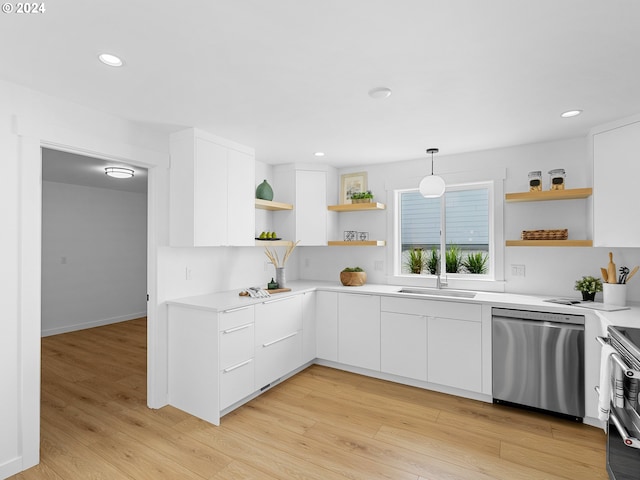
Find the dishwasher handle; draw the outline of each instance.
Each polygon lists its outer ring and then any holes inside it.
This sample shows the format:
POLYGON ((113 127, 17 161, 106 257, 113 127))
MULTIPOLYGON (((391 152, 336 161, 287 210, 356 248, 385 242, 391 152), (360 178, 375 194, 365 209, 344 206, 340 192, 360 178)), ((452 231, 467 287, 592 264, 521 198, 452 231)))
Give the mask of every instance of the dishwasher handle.
POLYGON ((547 321, 543 321, 522 319, 518 319, 511 317, 492 316, 492 320, 507 323, 513 323, 521 325, 527 325, 539 327, 559 328, 563 329, 570 330, 584 331, 584 325, 569 323, 564 323, 547 321))

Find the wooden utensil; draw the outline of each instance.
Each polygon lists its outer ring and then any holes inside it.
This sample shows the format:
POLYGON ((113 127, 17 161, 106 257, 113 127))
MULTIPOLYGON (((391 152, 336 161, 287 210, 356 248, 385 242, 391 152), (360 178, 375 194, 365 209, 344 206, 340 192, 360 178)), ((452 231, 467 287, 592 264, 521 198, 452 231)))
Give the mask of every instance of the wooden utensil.
POLYGON ((607 269, 607 276, 608 278, 607 283, 613 284, 617 284, 617 272, 615 263, 613 263, 613 253, 609 251, 609 261, 607 269))
POLYGON ((608 273, 606 268, 601 267, 601 271, 604 282, 607 283, 608 281, 608 273))
POLYGON ((629 281, 633 276, 638 271, 640 267, 638 266, 637 266, 633 268, 627 277, 626 282, 628 283, 629 281))

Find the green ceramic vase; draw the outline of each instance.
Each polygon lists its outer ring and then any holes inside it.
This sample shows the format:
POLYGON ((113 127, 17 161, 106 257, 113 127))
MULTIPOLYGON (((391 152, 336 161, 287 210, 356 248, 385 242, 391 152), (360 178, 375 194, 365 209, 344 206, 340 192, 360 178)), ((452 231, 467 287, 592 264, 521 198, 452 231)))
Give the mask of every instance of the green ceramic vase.
POLYGON ((273 192, 272 188, 269 184, 266 179, 256 188, 256 198, 271 201, 273 200, 273 192))

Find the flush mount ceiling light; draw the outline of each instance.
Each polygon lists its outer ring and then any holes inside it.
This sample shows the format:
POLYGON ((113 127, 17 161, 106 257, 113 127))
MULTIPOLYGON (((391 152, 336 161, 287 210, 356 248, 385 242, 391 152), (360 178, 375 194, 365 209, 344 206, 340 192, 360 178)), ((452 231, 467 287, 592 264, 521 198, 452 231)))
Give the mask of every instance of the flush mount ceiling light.
POLYGON ((582 112, 582 110, 570 110, 561 114, 561 117, 565 118, 569 118, 577 116, 581 114, 582 112))
POLYGON ((427 175, 420 181, 419 190, 422 196, 426 198, 434 198, 441 197, 445 191, 445 182, 443 178, 433 174, 433 155, 439 152, 439 148, 430 148, 425 151, 431 155, 431 175, 427 175))
POLYGON ((130 178, 134 176, 134 170, 128 168, 116 167, 106 167, 105 170, 105 174, 112 177, 121 179, 126 178, 130 178))
POLYGON ((372 98, 377 99, 381 99, 386 98, 390 96, 392 92, 390 88, 384 87, 378 87, 371 89, 368 93, 368 95, 372 98))
POLYGON ((100 61, 106 65, 114 67, 119 67, 123 65, 123 60, 118 57, 112 54, 105 53, 101 53, 98 57, 100 61))
POLYGON ((319 151, 314 153, 314 156, 318 157, 322 157, 326 155, 324 154, 326 153, 322 152, 319 151))

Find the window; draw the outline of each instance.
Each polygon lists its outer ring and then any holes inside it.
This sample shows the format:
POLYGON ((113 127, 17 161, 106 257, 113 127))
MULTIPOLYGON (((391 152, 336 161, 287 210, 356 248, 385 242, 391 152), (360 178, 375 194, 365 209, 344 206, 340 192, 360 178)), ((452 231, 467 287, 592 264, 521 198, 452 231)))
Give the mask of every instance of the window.
POLYGON ((397 207, 397 226, 396 273, 402 275, 414 275, 435 274, 438 268, 444 273, 461 277, 488 278, 493 276, 492 267, 493 246, 492 229, 492 182, 461 185, 448 185, 446 193, 440 198, 427 199, 421 196, 418 189, 396 190, 397 207))

